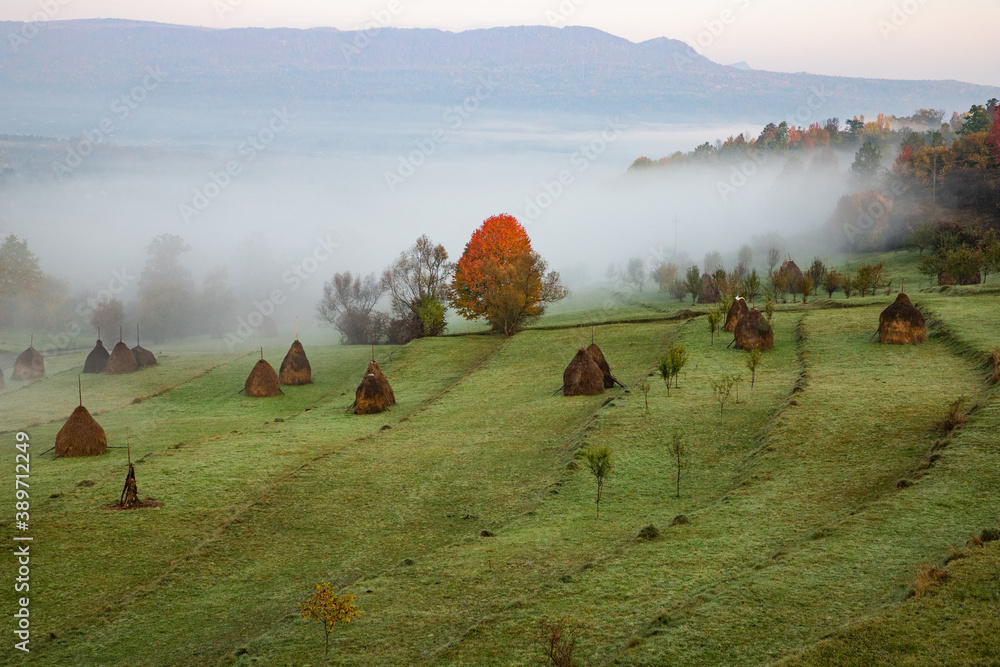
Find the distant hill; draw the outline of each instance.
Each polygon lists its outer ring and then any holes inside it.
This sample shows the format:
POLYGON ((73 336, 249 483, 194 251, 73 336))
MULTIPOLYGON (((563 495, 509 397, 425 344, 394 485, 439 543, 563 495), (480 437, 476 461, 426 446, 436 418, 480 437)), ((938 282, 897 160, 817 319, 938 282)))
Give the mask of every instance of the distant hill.
MULTIPOLYGON (((727 120, 765 122, 802 113, 801 123, 822 121, 825 117, 879 111, 899 115, 926 106, 958 111, 1000 94, 1000 88, 950 81, 907 81, 851 78, 747 70, 744 63, 726 67, 706 59, 680 41, 661 38, 637 44, 592 28, 508 27, 454 33, 428 29, 383 29, 367 34, 331 29, 216 29, 116 20, 85 20, 38 23, 38 34, 11 49, 8 43, 0 52, 0 104, 9 95, 25 95, 51 105, 64 105, 77 94, 120 94, 140 82, 148 66, 161 68, 177 99, 197 98, 211 103, 222 98, 322 99, 356 107, 382 103, 448 104, 474 96, 482 76, 498 83, 490 103, 496 107, 522 110, 636 114, 653 121, 727 120)), ((22 23, 0 22, 1 35, 20 34, 22 23)))

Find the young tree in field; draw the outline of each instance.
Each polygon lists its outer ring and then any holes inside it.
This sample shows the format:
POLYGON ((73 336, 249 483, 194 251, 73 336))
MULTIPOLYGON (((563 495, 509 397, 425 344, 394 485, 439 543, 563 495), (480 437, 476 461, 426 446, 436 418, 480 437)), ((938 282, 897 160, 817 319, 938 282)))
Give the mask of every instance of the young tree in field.
POLYGON ((668 396, 670 395, 671 382, 675 371, 671 355, 668 353, 659 358, 657 368, 667 388, 668 396))
POLYGON ((373 274, 363 277, 359 274, 355 275, 349 271, 335 274, 332 280, 325 283, 323 287, 323 296, 317 307, 318 318, 333 326, 340 332, 345 343, 351 345, 380 343, 384 334, 385 318, 374 312, 375 306, 384 293, 383 283, 373 274))
POLYGON ((765 303, 764 309, 764 313, 766 317, 768 322, 771 323, 774 313, 776 309, 776 302, 772 298, 768 297, 765 303))
POLYGON ((9 234, 0 246, 0 302, 21 295, 34 296, 41 288, 44 275, 40 268, 38 258, 29 250, 27 240, 19 238, 13 234, 9 234))
POLYGON ((756 298, 760 296, 762 291, 762 283, 755 268, 743 280, 741 287, 741 295, 753 305, 756 298))
POLYGON ((403 252, 383 273, 382 280, 384 287, 391 297, 393 313, 399 319, 407 322, 415 337, 437 336, 444 332, 448 281, 448 277, 453 267, 448 262, 448 253, 442 245, 433 243, 428 236, 422 235, 409 250, 403 252))
POLYGON ((803 296, 803 304, 807 304, 807 296, 813 292, 814 285, 812 277, 806 273, 799 281, 799 289, 803 296))
POLYGON ((603 486, 605 481, 614 471, 614 467, 611 450, 606 445, 598 448, 591 448, 587 450, 585 455, 589 469, 596 481, 597 487, 597 495, 596 499, 597 509, 597 516, 599 519, 599 505, 602 498, 603 486))
POLYGON ((676 460, 676 497, 680 498, 681 471, 682 469, 682 458, 686 452, 680 434, 675 431, 672 435, 672 440, 670 446, 670 450, 671 456, 676 460))
POLYGON ((641 293, 646 279, 646 270, 644 260, 640 257, 633 257, 628 260, 625 270, 622 276, 623 281, 634 286, 640 291, 641 293))
POLYGON ((678 279, 671 284, 669 290, 671 296, 679 301, 683 302, 687 294, 688 290, 686 283, 678 279))
POLYGON ((676 263, 669 262, 662 262, 654 266, 651 272, 651 279, 658 285, 659 291, 664 292, 670 291, 671 287, 677 279, 679 269, 676 263))
POLYGON ((843 279, 840 273, 834 270, 828 270, 825 275, 822 284, 824 291, 828 292, 828 297, 832 299, 834 293, 843 287, 843 279))
POLYGON ((547 264, 532 248, 526 232, 513 216, 504 214, 488 218, 474 233, 457 265, 451 285, 451 303, 464 318, 472 320, 484 317, 496 331, 511 337, 526 324, 538 319, 544 313, 545 304, 563 299, 569 292, 561 285, 558 272, 547 272, 547 264))
POLYGON ((550 664, 554 667, 573 667, 573 655, 581 627, 579 622, 574 621, 572 617, 563 617, 550 621, 543 619, 539 621, 539 630, 535 638, 545 656, 546 664, 550 664))
POLYGON ((617 268, 614 263, 609 263, 609 264, 605 272, 605 276, 609 283, 613 283, 615 279, 619 276, 619 272, 617 268))
POLYGON ((808 276, 812 279, 813 287, 813 292, 810 294, 815 294, 822 284, 823 280, 827 274, 828 270, 825 264, 820 258, 815 257, 807 273, 808 276))
POLYGON ((746 367, 751 373, 751 389, 753 389, 755 382, 755 375, 762 357, 762 352, 758 349, 753 349, 749 351, 746 361, 746 367))
POLYGON ((673 371, 673 375, 675 379, 675 388, 679 388, 679 374, 688 361, 688 354, 684 345, 672 345, 668 350, 668 355, 670 359, 673 371))
POLYGON ((937 229, 935 225, 929 222, 923 222, 914 227, 907 236, 905 242, 905 246, 910 249, 918 249, 918 256, 922 256, 923 250, 933 247, 937 238, 937 229))
POLYGON ((842 288, 845 293, 845 298, 849 299, 851 296, 855 288, 854 279, 851 275, 844 275, 842 279, 842 288))
POLYGON ((648 394, 651 389, 650 384, 646 381, 642 381, 639 386, 640 391, 642 391, 644 398, 645 412, 649 415, 648 400, 648 394))
POLYGON ((321 623, 324 629, 325 647, 325 661, 329 661, 329 637, 338 623, 351 623, 353 617, 357 616, 358 612, 353 603, 355 599, 355 595, 347 595, 337 596, 333 586, 329 582, 316 585, 315 590, 308 600, 304 603, 299 603, 301 616, 310 620, 321 623))
POLYGON ((735 383, 735 379, 729 375, 723 375, 716 381, 712 383, 713 394, 720 405, 720 416, 724 416, 724 408, 725 404, 729 399, 732 393, 735 383))
POLYGON ((711 311, 706 317, 711 336, 711 345, 714 346, 714 334, 718 331, 721 315, 719 311, 711 311))
POLYGON ((697 266, 692 266, 687 271, 685 284, 687 291, 692 295, 692 306, 696 303, 697 298, 701 291, 702 285, 701 275, 697 266))
POLYGON ((778 271, 772 274, 772 284, 776 294, 780 296, 784 304, 787 303, 787 294, 790 288, 790 282, 791 278, 787 272, 783 271, 778 271))

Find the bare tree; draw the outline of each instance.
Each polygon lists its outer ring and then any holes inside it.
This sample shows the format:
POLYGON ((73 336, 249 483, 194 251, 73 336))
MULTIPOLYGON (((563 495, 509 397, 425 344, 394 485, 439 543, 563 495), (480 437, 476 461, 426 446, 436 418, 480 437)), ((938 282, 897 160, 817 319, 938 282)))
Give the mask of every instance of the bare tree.
POLYGON ((444 331, 448 281, 453 266, 448 262, 448 253, 442 245, 436 245, 424 234, 415 243, 411 248, 404 252, 383 272, 382 285, 391 297, 393 311, 396 317, 406 321, 415 330, 414 337, 439 335, 444 331))
POLYGON ((641 292, 647 277, 644 260, 640 257, 633 257, 628 260, 626 268, 621 278, 626 282, 633 285, 641 292))
POLYGON ((748 274, 752 266, 754 256, 753 247, 749 244, 745 244, 740 247, 737 256, 737 265, 736 270, 742 279, 748 274))
POLYGON ((374 344, 380 342, 386 325, 385 316, 374 312, 375 306, 384 293, 382 281, 378 280, 374 273, 364 277, 347 272, 335 274, 332 280, 324 283, 323 296, 317 307, 317 314, 320 319, 334 326, 341 334, 346 344, 374 344))

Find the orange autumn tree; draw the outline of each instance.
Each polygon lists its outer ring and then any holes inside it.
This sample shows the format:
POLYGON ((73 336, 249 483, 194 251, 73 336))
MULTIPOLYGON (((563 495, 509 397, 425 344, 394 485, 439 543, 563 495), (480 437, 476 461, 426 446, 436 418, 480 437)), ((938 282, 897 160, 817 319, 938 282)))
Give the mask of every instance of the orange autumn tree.
POLYGON ((512 215, 503 214, 488 218, 474 233, 456 267, 451 286, 451 301, 457 312, 467 319, 485 318, 495 330, 511 336, 523 326, 543 315, 545 304, 561 300, 569 292, 560 284, 558 272, 547 272, 548 265, 532 248, 526 232, 512 215))

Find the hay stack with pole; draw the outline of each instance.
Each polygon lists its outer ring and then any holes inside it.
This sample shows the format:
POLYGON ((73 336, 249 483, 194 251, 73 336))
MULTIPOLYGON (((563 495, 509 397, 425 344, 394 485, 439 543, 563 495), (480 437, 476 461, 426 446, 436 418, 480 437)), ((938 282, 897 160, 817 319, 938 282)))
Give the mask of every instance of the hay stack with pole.
POLYGON ((878 333, 880 342, 884 344, 920 344, 926 341, 926 325, 924 316, 913 305, 906 293, 900 293, 893 304, 889 306, 880 314, 878 333))
POLYGON ((283 393, 280 388, 280 384, 277 373, 269 363, 263 359, 262 347, 261 350, 261 358, 255 365, 245 382, 244 391, 245 395, 251 397, 273 397, 283 393))
POLYGON ((392 388, 374 357, 374 347, 372 347, 372 358, 368 365, 366 372, 356 391, 356 397, 354 402, 348 410, 358 415, 377 414, 387 411, 390 406, 395 405, 396 401, 392 388))
POLYGON ((792 259, 788 259, 783 262, 779 270, 779 272, 786 274, 789 278, 789 285, 796 289, 803 277, 803 273, 792 259))
POLYGON ((26 381, 45 378, 44 359, 42 356, 33 346, 33 334, 29 347, 16 358, 11 378, 18 381, 26 381))
POLYGON ((100 336, 100 328, 98 328, 98 338, 94 348, 88 355, 83 368, 83 373, 100 373, 104 372, 110 354, 104 346, 100 336))
POLYGON ((131 349, 136 361, 139 369, 159 365, 154 354, 148 350, 142 347, 139 343, 139 324, 136 325, 137 335, 137 346, 131 349))
POLYGON ((105 367, 105 373, 110 374, 119 374, 136 372, 139 368, 136 358, 131 349, 123 342, 120 330, 120 341, 114 347, 105 367))
POLYGON ((103 454, 107 448, 107 438, 104 430, 82 404, 82 384, 78 375, 78 383, 80 402, 57 434, 55 444, 54 458, 93 456, 103 454))
POLYGON ((282 385, 298 386, 312 383, 311 372, 311 367, 303 347, 298 338, 298 320, 296 320, 296 336, 294 341, 279 367, 279 380, 282 385))
POLYGON ((724 328, 725 332, 733 333, 740 319, 748 313, 749 309, 745 300, 743 297, 737 296, 734 300, 728 311, 724 328))
POLYGON ((562 389, 564 396, 592 396, 602 394, 605 389, 604 374, 590 353, 581 348, 567 367, 564 372, 562 389))
POLYGON ((736 349, 745 350, 757 350, 766 351, 774 348, 774 335, 770 324, 761 312, 754 308, 749 310, 747 314, 739 320, 734 330, 734 341, 736 349))
POLYGON ((374 346, 372 346, 372 358, 368 365, 366 372, 366 376, 373 373, 381 389, 387 398, 389 406, 395 405, 396 401, 392 387, 383 373, 379 364, 375 361, 374 352, 374 346))

